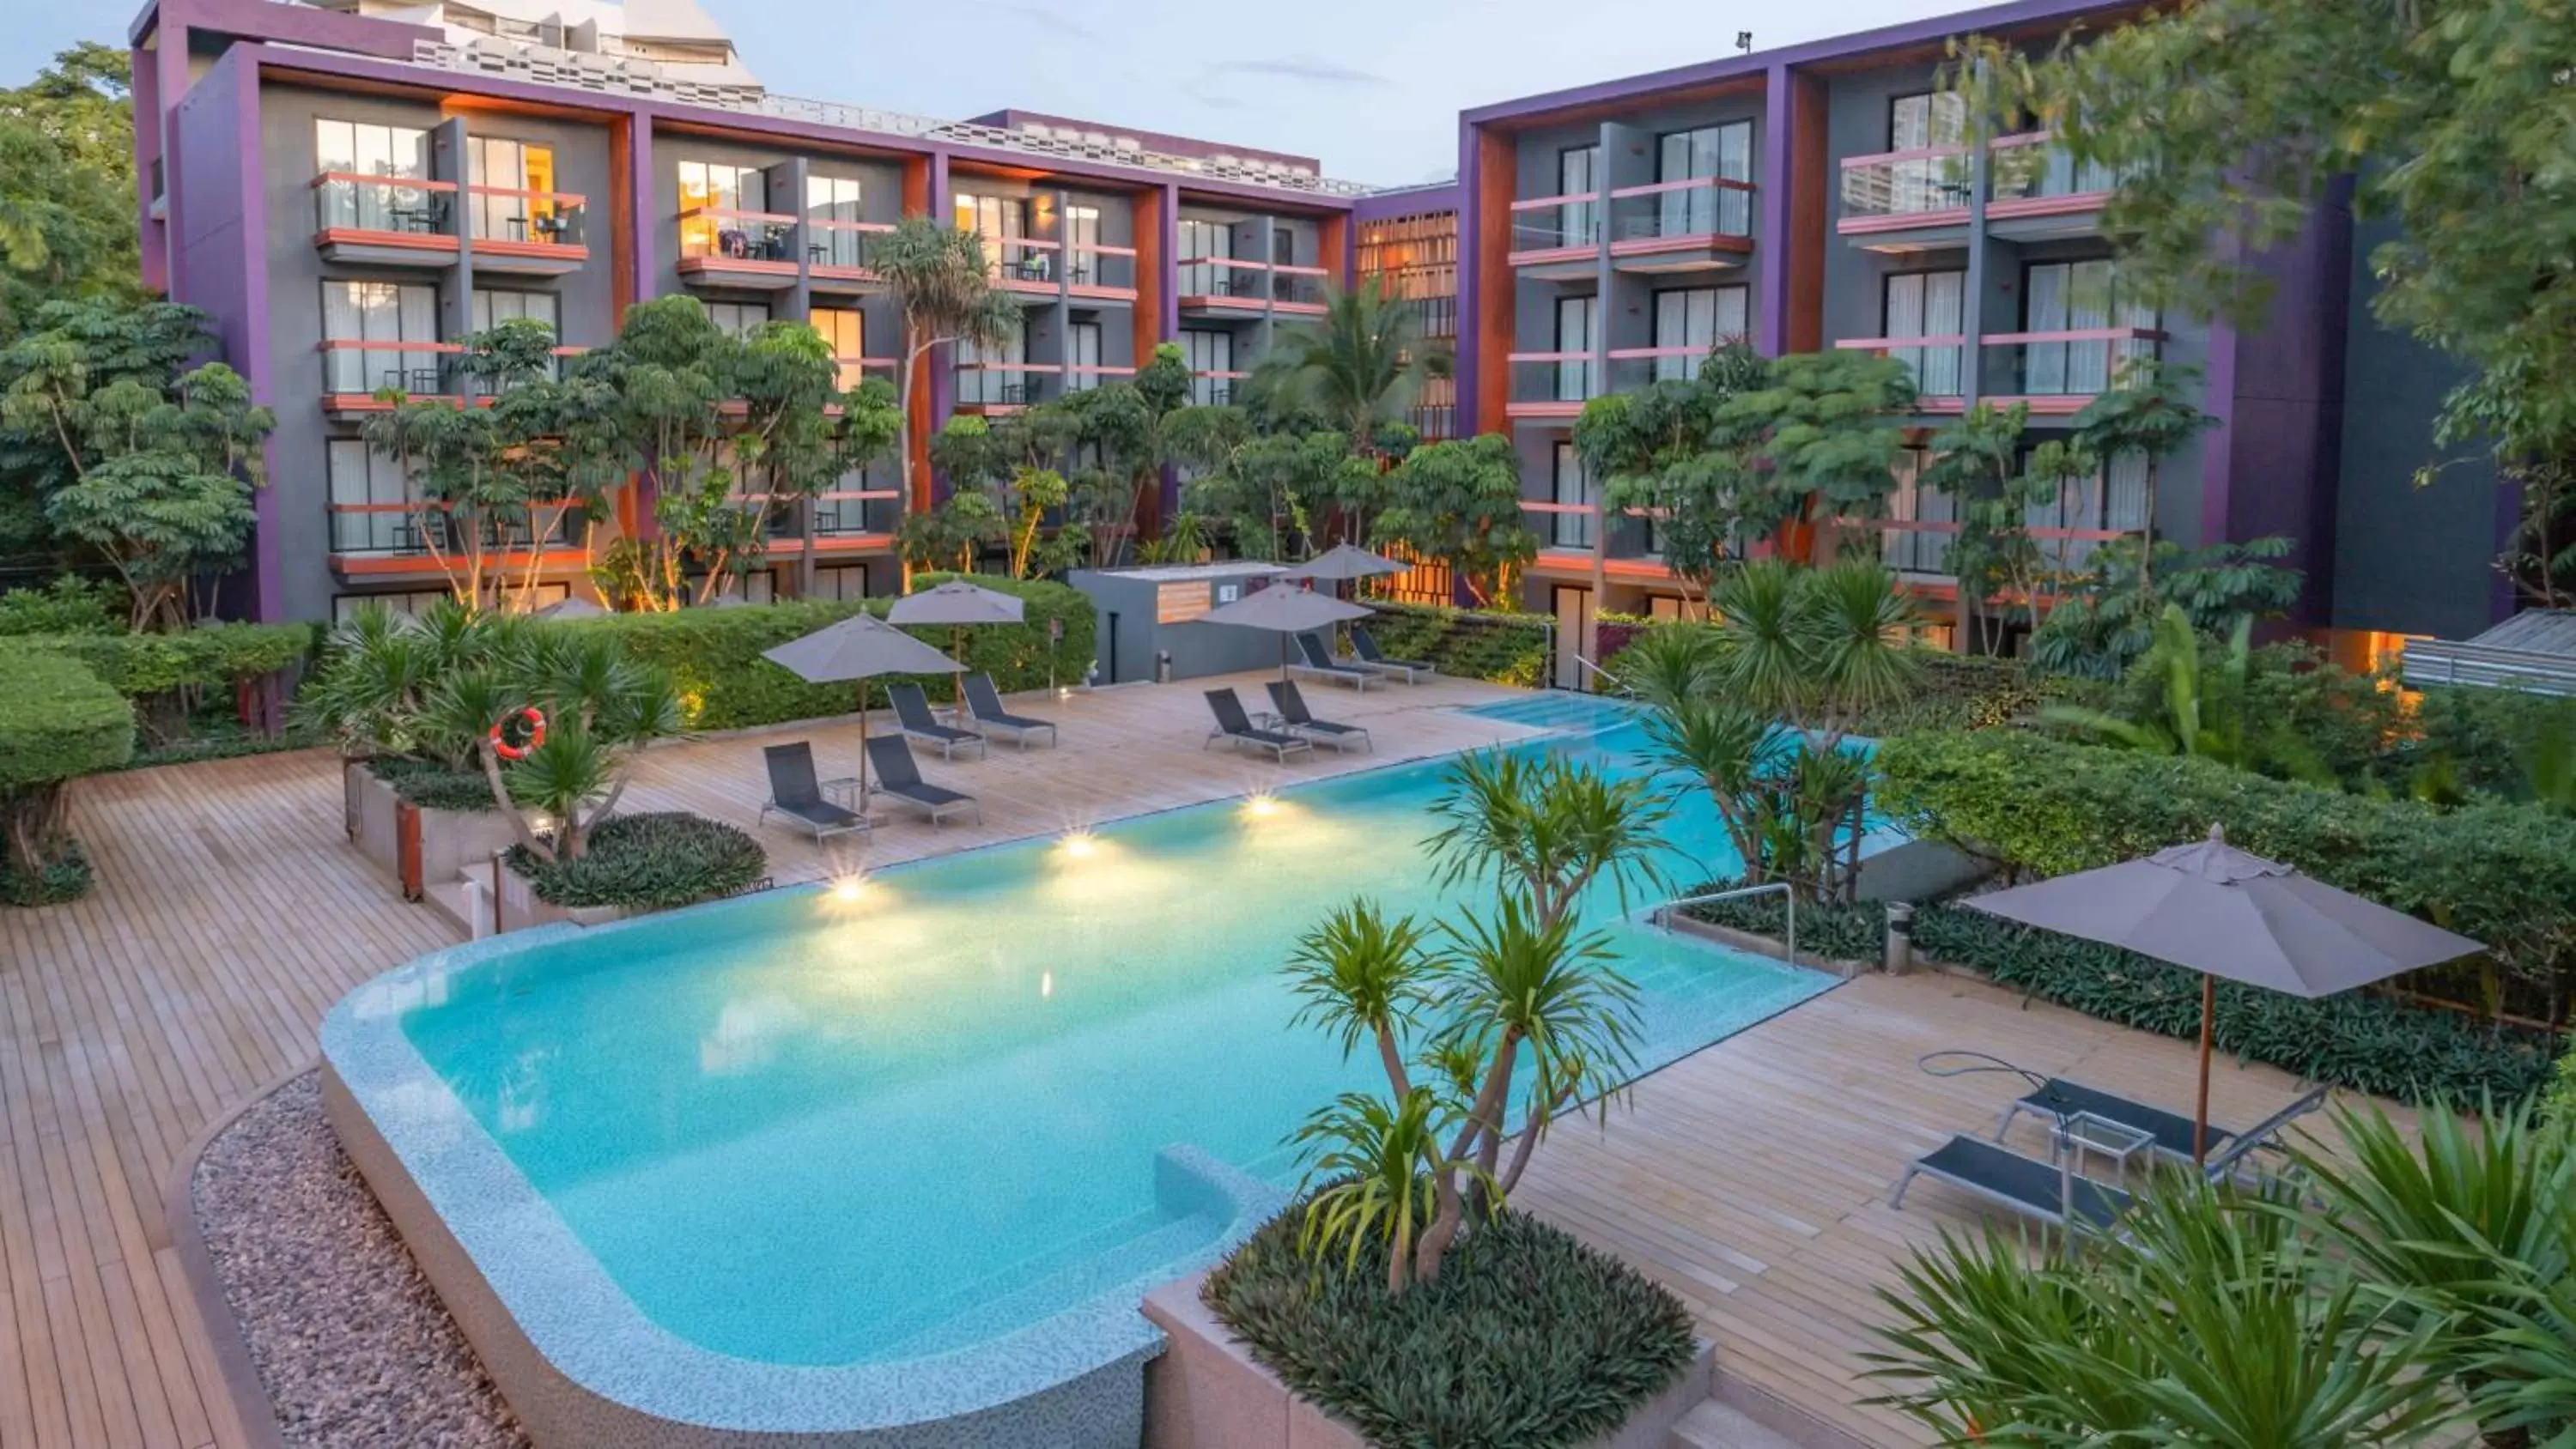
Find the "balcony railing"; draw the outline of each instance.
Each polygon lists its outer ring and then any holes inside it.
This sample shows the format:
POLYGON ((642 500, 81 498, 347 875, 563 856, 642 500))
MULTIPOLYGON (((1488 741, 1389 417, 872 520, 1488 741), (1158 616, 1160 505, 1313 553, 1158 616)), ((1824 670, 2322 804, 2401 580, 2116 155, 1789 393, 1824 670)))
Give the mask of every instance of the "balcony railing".
POLYGON ((1645 250, 1641 243, 1672 243, 1687 239, 1749 239, 1752 233, 1754 185, 1748 181, 1719 177, 1685 179, 1617 189, 1610 193, 1610 218, 1614 252, 1623 248, 1645 250))
POLYGON ((1136 368, 1128 365, 1110 364, 1067 364, 1062 369, 1064 391, 1069 393, 1097 388, 1105 383, 1132 380, 1136 373, 1136 368))
POLYGON ((1017 290, 1054 290, 1057 284, 1061 247, 1057 242, 1040 238, 983 236, 981 240, 987 259, 987 275, 999 285, 1017 290))
POLYGON ((814 270, 873 277, 872 252, 879 239, 895 230, 891 224, 809 217, 805 221, 805 250, 810 265, 814 270))
POLYGON ((1181 260, 1176 267, 1176 292, 1180 297, 1198 299, 1240 299, 1248 305, 1266 303, 1270 292, 1269 267, 1257 261, 1227 257, 1201 256, 1181 260))
POLYGON ((1066 251, 1067 282, 1076 295, 1110 293, 1132 294, 1137 288, 1137 251, 1133 248, 1094 243, 1074 245, 1066 251))
POLYGON ((1515 266, 1570 259, 1569 254, 1598 248, 1602 238, 1604 218, 1599 190, 1514 201, 1511 206, 1513 221, 1509 260, 1515 266))
POLYGON ((1229 406, 1235 401, 1238 384, 1250 375, 1247 371, 1211 370, 1192 373, 1192 402, 1202 406, 1229 406))
POLYGON ((681 259, 711 264, 741 263, 771 266, 794 265, 799 219, 791 215, 712 207, 697 207, 681 213, 681 259))
POLYGON ((1608 355, 1608 393, 1631 393, 1658 382, 1692 380, 1717 346, 1741 342, 1741 337, 1726 337, 1711 345, 1660 346, 1611 350, 1608 355))
POLYGON ((1516 417, 1569 419, 1579 414, 1584 403, 1597 394, 1599 380, 1596 376, 1591 352, 1586 351, 1544 351, 1507 354, 1512 379, 1506 413, 1516 417))
POLYGON ((2127 361, 2157 355, 2164 333, 2148 326, 2118 326, 2024 333, 1988 334, 1981 339, 1982 392, 1995 399, 2029 401, 2034 412, 2071 412, 2109 388, 2127 361))
POLYGON ((1842 229, 1889 229, 1910 224, 1942 224, 1951 219, 1945 213, 1966 213, 1973 191, 1970 154, 1965 146, 1949 145, 1850 157, 1841 161, 1842 229))
MULTIPOLYGON (((469 529, 453 518, 445 506, 415 500, 375 503, 332 503, 328 505, 330 550, 333 555, 367 557, 418 557, 469 552, 469 529)), ((485 549, 524 552, 531 547, 532 528, 542 533, 542 547, 549 550, 576 548, 587 524, 580 509, 543 509, 537 517, 488 518, 482 524, 485 549)))
POLYGON ((1922 412, 1958 411, 1958 400, 1966 391, 1967 338, 1960 334, 1886 338, 1844 339, 1834 344, 1839 349, 1868 351, 1904 363, 1914 380, 1922 412))
POLYGON ((812 502, 813 533, 817 541, 893 533, 902 515, 900 489, 873 487, 874 479, 863 476, 855 480, 844 478, 837 487, 817 495, 812 502))
POLYGON ((583 247, 587 201, 582 195, 476 185, 466 188, 466 208, 473 236, 477 241, 562 249, 583 247))
POLYGON ((1524 500, 1522 507, 1541 538, 1543 547, 1556 550, 1590 552, 1596 536, 1594 507, 1589 503, 1546 500, 1524 500))
POLYGON ((455 183, 416 178, 383 177, 341 172, 323 172, 312 181, 316 204, 317 230, 324 234, 350 231, 372 233, 388 238, 423 238, 454 237, 453 210, 458 188, 455 183))
POLYGON ((892 378, 899 365, 895 358, 836 357, 837 378, 836 383, 839 390, 846 392, 857 387, 870 373, 879 373, 892 378))
POLYGON ((956 406, 984 409, 1017 408, 1045 400, 1050 391, 1049 383, 1063 371, 1058 365, 1017 362, 968 362, 957 364, 954 371, 956 406))
POLYGON ((1990 143, 1987 197, 1990 205, 1999 204, 2007 212, 2037 209, 2038 203, 2076 198, 2096 199, 2116 189, 2125 176, 2121 170, 2098 163, 2080 163, 2045 132, 2000 136, 1990 143))
POLYGON ((1325 268, 1279 264, 1272 268, 1272 292, 1279 309, 1321 313, 1325 307, 1325 288, 1329 275, 1325 268))
POLYGON ((323 393, 332 396, 367 396, 389 387, 410 396, 439 396, 449 392, 449 373, 445 360, 461 351, 460 344, 423 340, 371 340, 325 339, 320 345, 323 393))

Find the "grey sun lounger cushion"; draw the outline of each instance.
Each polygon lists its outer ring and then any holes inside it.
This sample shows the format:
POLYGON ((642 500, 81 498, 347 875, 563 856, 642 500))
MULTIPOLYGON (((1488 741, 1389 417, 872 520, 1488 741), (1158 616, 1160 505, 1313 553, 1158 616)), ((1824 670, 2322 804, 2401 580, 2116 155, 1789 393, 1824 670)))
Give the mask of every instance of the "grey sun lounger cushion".
POLYGON ((1909 1165, 1890 1198, 1890 1207, 1901 1208, 1905 1191, 1917 1175, 1928 1176, 2052 1225, 2066 1221, 2070 1213, 2078 1227, 2094 1230, 2106 1228, 2126 1210, 2132 1198, 2126 1192, 2075 1173, 2070 1179, 2058 1165, 2025 1156, 1979 1138, 1958 1134, 1933 1152, 1909 1165))
POLYGON ((862 815, 826 799, 819 781, 809 741, 764 747, 764 756, 771 795, 759 811, 758 822, 764 824, 772 814, 780 815, 809 830, 817 841, 829 835, 868 830, 868 823, 862 815))
POLYGON ((1290 753, 1311 753, 1312 742, 1302 737, 1254 727, 1239 698, 1231 687, 1205 691, 1205 695, 1216 720, 1216 726, 1207 737, 1208 744, 1221 739, 1238 747, 1247 745, 1268 751, 1283 763, 1290 753))
POLYGON ((1294 671, 1346 683, 1363 692, 1369 684, 1380 677, 1373 671, 1333 659, 1320 637, 1310 631, 1295 635, 1295 643, 1304 663, 1290 666, 1294 671))
POLYGON ((908 683, 891 684, 888 692, 903 735, 940 747, 944 758, 953 758, 954 750, 970 744, 980 752, 987 746, 984 737, 973 731, 940 724, 934 716, 927 698, 919 685, 908 683))
POLYGON ((1294 680, 1268 682, 1266 686, 1278 715, 1292 732, 1345 751, 1355 744, 1365 745, 1373 752, 1373 743, 1364 727, 1314 718, 1308 709, 1294 680))
MULTIPOLYGON (((1994 1137, 2000 1142, 2018 1115, 2029 1113, 2058 1120, 2085 1112, 2152 1135, 2155 1152, 2189 1163, 2194 1157, 2194 1119, 2097 1088, 2057 1078, 2051 1078, 2004 1109, 1994 1137)), ((2247 1152, 2270 1141, 2291 1121, 2322 1106, 2329 1092, 2323 1086, 2307 1093, 2254 1128, 2241 1133, 2210 1124, 2206 1145, 2209 1155, 2243 1156, 2234 1146, 2242 1140, 2247 1152)))
POLYGON ((970 717, 980 726, 988 730, 999 730, 1010 734, 1015 746, 1024 749, 1029 735, 1043 730, 1052 744, 1057 739, 1057 727, 1052 721, 1012 714, 1005 709, 989 674, 979 673, 966 677, 964 689, 970 717))
POLYGON ((1384 672, 1402 674, 1408 684, 1416 682, 1416 676, 1437 674, 1436 667, 1428 662, 1392 659, 1382 653, 1369 630, 1364 626, 1355 624, 1349 629, 1354 651, 1359 665, 1384 672))
POLYGON ((920 774, 907 741, 901 736, 878 736, 867 741, 867 752, 875 777, 871 784, 872 791, 926 812, 935 825, 942 824, 949 814, 971 810, 980 822, 980 806, 971 795, 927 783, 920 774))

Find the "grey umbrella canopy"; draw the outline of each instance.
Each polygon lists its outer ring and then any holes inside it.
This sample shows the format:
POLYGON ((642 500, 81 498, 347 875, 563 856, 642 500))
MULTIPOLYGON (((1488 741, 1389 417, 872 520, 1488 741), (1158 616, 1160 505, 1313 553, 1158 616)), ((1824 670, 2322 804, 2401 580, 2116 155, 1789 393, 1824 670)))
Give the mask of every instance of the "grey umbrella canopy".
POLYGON ((1403 572, 1405 565, 1348 544, 1342 544, 1302 564, 1289 567, 1285 575, 1290 578, 1330 581, 1352 580, 1403 572))
POLYGON ((955 578, 895 601, 887 616, 891 623, 908 626, 948 625, 955 628, 954 655, 950 670, 955 675, 958 708, 963 711, 963 629, 968 626, 1023 622, 1026 608, 1022 599, 955 578))
MULTIPOLYGON (((815 683, 857 681, 884 675, 932 675, 950 671, 950 660, 933 647, 863 612, 764 652, 763 657, 815 683)), ((867 793, 867 711, 863 687, 859 699, 861 802, 867 793)))
POLYGON ((1281 635, 1282 679, 1288 678, 1287 636, 1370 615, 1374 610, 1302 588, 1272 586, 1252 593, 1200 616, 1194 623, 1240 626, 1273 632, 1281 635))
POLYGON ((2119 947, 2204 974, 2195 1154, 2205 1151, 2215 981, 2220 978, 2314 999, 2481 951, 2481 943, 2319 882, 2289 866, 2231 847, 2215 825, 2206 841, 2167 848, 2148 857, 1967 899, 1962 904, 2017 922, 2119 947))
POLYGON ((537 618, 556 620, 606 616, 610 611, 591 600, 575 595, 534 611, 537 618))

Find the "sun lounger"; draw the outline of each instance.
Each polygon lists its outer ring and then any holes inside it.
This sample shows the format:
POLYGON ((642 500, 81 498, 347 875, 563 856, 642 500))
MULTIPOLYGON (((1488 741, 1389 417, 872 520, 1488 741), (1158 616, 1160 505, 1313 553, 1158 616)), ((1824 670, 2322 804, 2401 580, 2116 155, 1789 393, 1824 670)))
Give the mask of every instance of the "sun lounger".
POLYGON ((1347 684, 1362 692, 1380 676, 1373 671, 1335 660, 1320 638, 1311 631, 1295 635, 1295 642, 1303 663, 1288 665, 1289 671, 1347 684))
POLYGON ((1046 734, 1051 745, 1057 741, 1057 726, 1051 721, 1012 714, 1005 709, 989 674, 977 673, 965 679, 965 694, 970 718, 983 730, 1007 732, 1017 748, 1025 749, 1028 735, 1041 731, 1046 734))
POLYGON ((935 825, 942 824, 949 814, 971 810, 980 823, 980 806, 972 796, 927 783, 920 774, 907 740, 900 736, 878 736, 867 741, 868 758, 875 777, 871 783, 871 791, 925 812, 935 825))
POLYGON ((1437 674, 1436 668, 1428 662, 1391 659, 1382 653, 1369 630, 1365 626, 1354 624, 1349 630, 1357 663, 1362 667, 1383 673, 1401 676, 1407 684, 1419 683, 1419 677, 1437 674))
MULTIPOLYGON (((2160 1155, 2188 1162, 2194 1159, 2194 1119, 2125 1097, 2059 1078, 2049 1078, 2006 1108, 1997 1125, 1995 1140, 2001 1141, 2015 1120, 2025 1112, 2060 1120, 2083 1112, 2152 1135, 2152 1147, 2160 1155)), ((2210 1124, 2207 1135, 2207 1151, 2215 1156, 2241 1140, 2257 1147, 2269 1142, 2292 1120, 2318 1109, 2325 1101, 2329 1090, 2319 1086, 2254 1128, 2241 1133, 2210 1124)))
MULTIPOLYGON (((2090 1232, 2106 1229, 2130 1205, 2130 1193, 2080 1174, 2070 1165, 2053 1164, 2023 1155, 1986 1140, 1961 1134, 1909 1165, 1890 1196, 1890 1207, 1901 1209, 1906 1189, 1917 1175, 1928 1176, 2052 1226, 2067 1223, 2090 1232)), ((2201 1170, 2213 1183, 2236 1175, 2243 1161, 2307 1106, 2295 1103, 2258 1127, 2236 1137, 2225 1150, 2212 1155, 2201 1170)))
MULTIPOLYGON (((759 811, 758 822, 764 825, 772 813, 783 817, 810 831, 817 842, 830 835, 865 831, 870 827, 863 816, 826 798, 826 786, 819 782, 810 742, 799 741, 764 748, 770 795, 759 811)), ((835 780, 833 786, 855 786, 855 781, 835 780)))
POLYGON ((1293 735, 1254 727, 1234 689, 1229 687, 1204 692, 1217 724, 1203 744, 1224 740, 1238 748, 1249 746, 1271 752, 1282 764, 1291 753, 1311 753, 1312 745, 1309 740, 1293 735))
POLYGON ((1310 714, 1295 681, 1270 681, 1266 686, 1279 717, 1289 732, 1318 742, 1331 744, 1339 751, 1346 751, 1354 745, 1365 745, 1373 752, 1373 742, 1364 727, 1318 719, 1310 714))
POLYGON ((974 731, 940 724, 936 719, 925 694, 917 684, 897 683, 889 686, 889 695, 903 735, 941 748, 943 759, 953 759, 954 750, 972 744, 980 753, 987 747, 984 737, 974 731))

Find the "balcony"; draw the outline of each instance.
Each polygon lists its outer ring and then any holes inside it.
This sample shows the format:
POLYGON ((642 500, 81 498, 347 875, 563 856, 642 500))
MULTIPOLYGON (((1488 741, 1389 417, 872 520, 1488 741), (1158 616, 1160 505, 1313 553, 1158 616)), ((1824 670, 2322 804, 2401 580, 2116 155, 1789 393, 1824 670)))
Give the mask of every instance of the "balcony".
POLYGON ((1603 233, 1602 194, 1596 190, 1512 202, 1513 225, 1507 264, 1529 276, 1543 280, 1570 280, 1594 277, 1603 233))
POLYGON ((1132 381, 1137 371, 1136 367, 1124 365, 1085 364, 1068 364, 1063 367, 1063 391, 1067 393, 1091 390, 1109 382, 1132 381))
POLYGON ((1094 243, 1073 245, 1066 253, 1066 292, 1076 300, 1132 304, 1137 299, 1137 251, 1133 248, 1094 243))
POLYGON ((1050 301, 1062 296, 1060 244, 1052 240, 1012 236, 999 238, 981 237, 988 256, 987 269, 994 286, 1030 301, 1050 301))
POLYGON ((477 272, 556 277, 579 269, 589 256, 585 240, 586 200, 581 195, 475 185, 464 190, 477 272))
POLYGON ((684 280, 704 285, 751 290, 785 290, 795 286, 800 268, 795 248, 800 219, 790 215, 699 206, 681 214, 679 272, 684 280))
POLYGON ((1268 312, 1273 292, 1269 267, 1260 262, 1226 257, 1198 257, 1182 260, 1177 267, 1176 291, 1179 310, 1183 316, 1253 318, 1268 312))
MULTIPOLYGON (((327 504, 331 565, 344 574, 415 574, 443 572, 443 561, 472 551, 467 529, 453 519, 446 506, 415 499, 400 502, 327 504)), ((523 566, 530 560, 532 520, 494 520, 482 524, 487 566, 523 566)), ((544 527, 539 552, 578 561, 587 524, 580 509, 542 510, 544 527)))
POLYGON ((1598 390, 1590 351, 1550 351, 1509 353, 1510 389, 1505 415, 1517 423, 1564 426, 1572 422, 1598 390))
POLYGON ((2079 163, 2045 133, 2026 133, 1996 138, 1990 145, 1986 213, 1989 234, 2014 241, 2035 241, 2099 235, 2102 208, 2123 178, 2118 170, 2100 165, 2079 163))
POLYGON ((1737 267, 1752 249, 1752 206, 1754 186, 1749 182, 1712 176, 1617 189, 1610 192, 1610 250, 1614 269, 1637 274, 1685 273, 1737 267))
POLYGON ((1054 381, 1063 372, 1059 365, 1018 362, 970 362, 957 364, 954 370, 955 392, 954 411, 993 416, 1017 411, 1051 396, 1054 381))
POLYGON ((872 478, 863 475, 841 480, 840 485, 815 496, 812 505, 812 531, 816 552, 880 551, 891 548, 893 535, 903 513, 901 489, 874 487, 872 478))
POLYGON ((810 217, 804 222, 805 247, 810 285, 816 290, 848 295, 880 290, 884 283, 872 267, 872 250, 879 238, 894 231, 892 224, 810 217))
POLYGON ((1904 363, 1914 379, 1917 391, 1916 414, 1937 416, 1961 414, 1965 409, 1968 339, 1963 333, 1891 338, 1841 339, 1834 344, 1837 349, 1865 351, 1904 363))
POLYGON ((1330 274, 1325 268, 1280 264, 1272 267, 1273 310, 1280 315, 1320 316, 1326 313, 1325 287, 1330 274))
MULTIPOLYGON (((1714 347, 1684 345, 1610 350, 1607 393, 1629 393, 1639 391, 1657 382, 1692 380, 1711 353, 1714 347)), ((1722 344, 1742 341, 1742 338, 1721 338, 1722 344)))
POLYGON ((2113 383, 2122 367, 2133 358, 2156 356, 2165 334, 2151 327, 2118 326, 2051 331, 1985 335, 1981 340, 1981 395, 1999 406, 2026 403, 2034 416, 2067 416, 2080 411, 2113 383))
POLYGON ((881 374, 892 382, 899 366, 898 360, 890 358, 849 357, 836 357, 834 361, 837 369, 836 386, 842 392, 853 390, 871 373, 881 374))
POLYGON ((1524 499, 1521 505, 1531 528, 1538 534, 1542 550, 1590 556, 1596 535, 1596 515, 1592 503, 1524 499))
POLYGON ((392 178, 326 171, 312 180, 316 212, 315 246, 325 260, 370 266, 443 268, 452 265, 461 247, 455 224, 456 184, 417 178, 392 178))
POLYGON ((322 406, 334 416, 389 411, 395 404, 379 394, 394 392, 404 401, 438 397, 459 397, 444 361, 462 351, 460 344, 436 341, 327 339, 320 343, 322 406))
POLYGON ((1973 194, 1970 152, 1965 146, 1949 145, 1848 157, 1841 160, 1841 208, 1836 231, 1868 249, 1896 253, 1954 247, 1964 243, 1973 194))
POLYGON ((1201 406, 1230 406, 1236 401, 1240 383, 1249 377, 1249 372, 1233 370, 1207 370, 1192 372, 1192 403, 1201 406))

